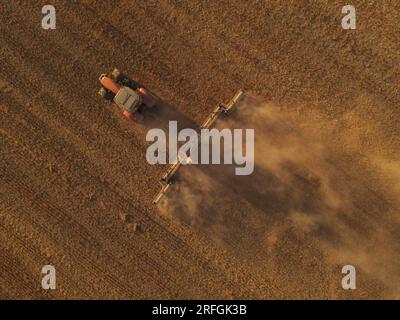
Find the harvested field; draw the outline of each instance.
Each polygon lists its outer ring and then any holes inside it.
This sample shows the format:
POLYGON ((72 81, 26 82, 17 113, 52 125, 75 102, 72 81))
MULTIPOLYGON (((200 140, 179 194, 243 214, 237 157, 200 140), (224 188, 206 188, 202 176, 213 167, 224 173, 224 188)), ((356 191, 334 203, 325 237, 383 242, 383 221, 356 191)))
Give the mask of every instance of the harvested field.
POLYGON ((57 30, 43 30, 41 8, 48 2, 12 0, 1 3, 0 54, 1 163, 0 175, 0 299, 118 299, 225 299, 316 298, 343 299, 400 298, 400 109, 400 6, 398 1, 352 1, 357 9, 357 30, 346 31, 340 27, 342 2, 338 1, 127 1, 53 1, 57 14, 57 30), (146 163, 146 126, 129 124, 115 105, 106 102, 97 95, 99 74, 110 71, 115 67, 134 77, 155 93, 179 120, 190 125, 201 124, 217 103, 228 100, 240 87, 258 97, 257 112, 251 104, 239 120, 224 120, 217 125, 255 127, 259 135, 255 174, 244 179, 230 178, 225 168, 183 168, 181 185, 176 185, 158 210, 153 207, 152 200, 159 188, 158 179, 165 168, 146 163), (341 289, 341 267, 348 263, 357 268, 357 290, 341 289), (55 265, 57 272, 57 290, 41 289, 41 267, 47 264, 55 265), (188 206, 197 187, 196 206, 188 206), (263 117, 266 109, 273 118, 263 117))

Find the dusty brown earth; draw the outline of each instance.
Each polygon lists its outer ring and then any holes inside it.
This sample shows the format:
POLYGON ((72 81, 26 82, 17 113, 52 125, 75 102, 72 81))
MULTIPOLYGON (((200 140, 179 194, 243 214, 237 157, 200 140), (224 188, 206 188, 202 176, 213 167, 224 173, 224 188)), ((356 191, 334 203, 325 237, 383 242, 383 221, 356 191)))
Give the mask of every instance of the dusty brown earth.
POLYGON ((345 31, 340 25, 342 1, 321 1, 53 1, 57 11, 57 30, 43 30, 41 9, 48 1, 13 1, 1 2, 0 53, 1 162, 0 225, 0 297, 32 299, 113 298, 131 299, 150 298, 399 298, 400 262, 400 185, 399 142, 400 126, 400 6, 398 1, 352 1, 357 9, 357 30, 345 31), (200 123, 218 102, 227 100, 239 87, 252 92, 263 100, 263 105, 280 119, 264 123, 244 121, 244 125, 255 126, 263 139, 258 159, 262 159, 253 176, 237 182, 240 188, 224 184, 224 175, 210 174, 201 194, 206 204, 201 211, 171 207, 156 211, 150 202, 158 190, 158 177, 164 168, 146 163, 146 127, 128 123, 114 106, 98 97, 98 75, 116 67, 136 77, 182 118, 200 123), (352 263, 357 269, 357 290, 346 291, 341 288, 341 266, 352 263), (41 267, 47 264, 55 265, 57 272, 57 289, 46 291, 41 288, 41 267), (285 123, 290 123, 297 134, 285 131, 285 123))

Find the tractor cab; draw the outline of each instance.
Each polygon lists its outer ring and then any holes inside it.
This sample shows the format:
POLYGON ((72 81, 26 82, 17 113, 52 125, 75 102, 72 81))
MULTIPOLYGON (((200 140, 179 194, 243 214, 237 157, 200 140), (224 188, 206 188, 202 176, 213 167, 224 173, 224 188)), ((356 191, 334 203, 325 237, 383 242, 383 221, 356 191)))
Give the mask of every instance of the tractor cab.
POLYGON ((110 76, 106 74, 100 74, 99 80, 102 85, 98 93, 101 96, 107 100, 113 100, 122 110, 125 117, 136 122, 140 122, 143 117, 142 112, 144 108, 152 108, 156 102, 155 98, 144 88, 139 86, 138 84, 121 74, 117 69, 114 69, 110 76))
POLYGON ((142 103, 142 99, 140 95, 134 90, 128 87, 125 86, 120 88, 120 89, 114 97, 113 99, 115 103, 125 111, 131 112, 136 112, 139 107, 142 103))

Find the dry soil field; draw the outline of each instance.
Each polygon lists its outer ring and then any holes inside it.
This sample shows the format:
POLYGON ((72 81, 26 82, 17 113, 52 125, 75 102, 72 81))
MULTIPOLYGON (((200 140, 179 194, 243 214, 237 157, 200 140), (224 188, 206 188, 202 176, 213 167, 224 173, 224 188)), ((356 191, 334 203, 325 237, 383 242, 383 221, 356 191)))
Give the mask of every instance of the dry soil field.
POLYGON ((41 8, 50 1, 7 0, 0 3, 0 136, 0 298, 46 299, 101 298, 109 299, 172 298, 400 298, 400 140, 400 5, 398 1, 351 1, 357 7, 357 30, 341 29, 341 1, 181 1, 169 0, 147 1, 52 1, 57 13, 56 30, 43 30, 41 8), (253 175, 239 179, 224 173, 225 168, 183 168, 182 181, 157 210, 151 202, 158 190, 158 177, 165 168, 146 163, 146 126, 128 123, 117 108, 98 97, 98 76, 115 67, 135 77, 159 96, 166 108, 170 108, 181 118, 199 125, 218 102, 228 100, 239 87, 258 96, 259 103, 250 103, 241 110, 240 120, 223 121, 218 125, 238 125, 256 128, 256 169, 253 175), (341 267, 350 263, 357 268, 357 289, 346 291, 341 288, 341 267), (57 290, 41 289, 41 267, 47 264, 55 265, 57 272, 57 290))

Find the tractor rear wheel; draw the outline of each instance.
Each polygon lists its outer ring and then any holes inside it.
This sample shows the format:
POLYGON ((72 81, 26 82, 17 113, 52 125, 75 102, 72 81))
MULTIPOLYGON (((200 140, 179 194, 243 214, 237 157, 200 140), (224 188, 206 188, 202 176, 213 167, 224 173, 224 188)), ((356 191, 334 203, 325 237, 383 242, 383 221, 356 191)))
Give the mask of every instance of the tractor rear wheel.
POLYGON ((137 112, 134 112, 124 111, 123 114, 125 117, 135 122, 139 122, 143 120, 144 116, 137 112))
POLYGON ((151 108, 155 106, 155 99, 147 90, 142 87, 141 87, 137 89, 138 93, 141 95, 143 103, 149 108, 151 108))

